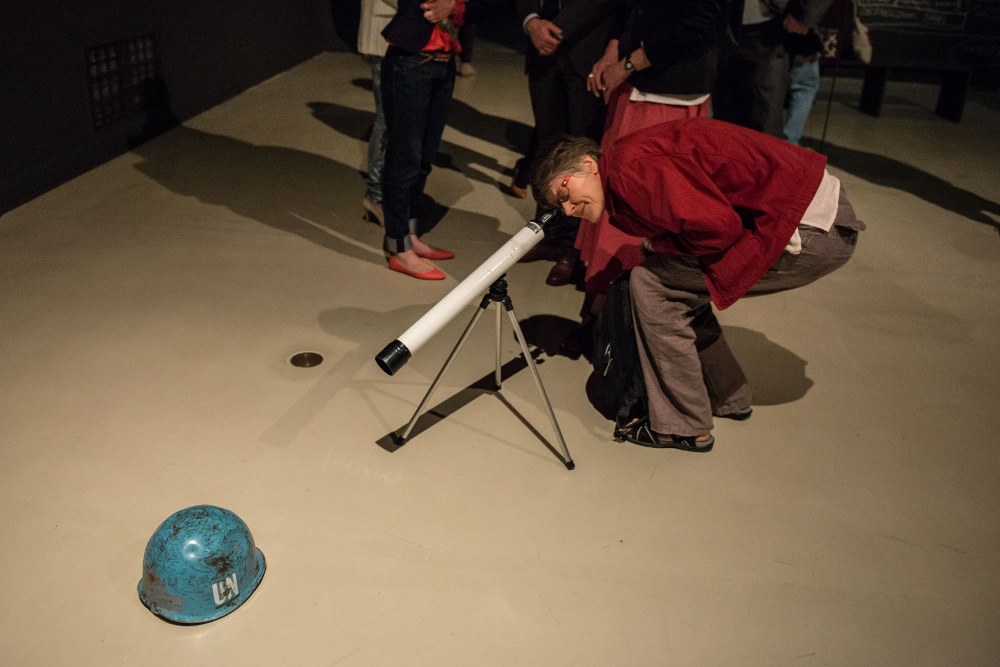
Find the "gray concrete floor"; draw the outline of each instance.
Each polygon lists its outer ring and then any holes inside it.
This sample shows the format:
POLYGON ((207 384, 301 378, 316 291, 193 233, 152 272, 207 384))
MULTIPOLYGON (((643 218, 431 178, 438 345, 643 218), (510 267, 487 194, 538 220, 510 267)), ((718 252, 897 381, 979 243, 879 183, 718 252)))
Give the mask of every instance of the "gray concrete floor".
MULTIPOLYGON (((520 55, 482 42, 473 78, 460 80, 442 152, 452 164, 432 173, 428 192, 449 210, 427 239, 458 252, 441 284, 420 282, 386 270, 379 228, 360 219, 366 132, 373 112, 365 64, 352 54, 322 54, 0 218, 0 448, 0 517, 5 532, 0 565, 0 664, 429 665, 986 665, 1000 656, 1000 461, 998 453, 1000 202, 1000 107, 996 94, 974 94, 959 125, 934 116, 935 87, 893 82, 880 120, 856 112, 858 81, 838 80, 824 147, 868 228, 850 265, 807 289, 738 303, 720 316, 757 392, 753 420, 716 425, 716 449, 705 456, 613 443, 609 423, 587 399, 588 362, 563 355, 544 337, 576 322, 582 293, 544 285, 548 262, 519 263, 508 273, 515 310, 540 352, 538 368, 577 468, 569 472, 542 442, 555 440, 530 375, 522 370, 506 381, 499 397, 465 389, 494 369, 492 312, 474 331, 432 402, 436 409, 407 444, 391 454, 376 443, 407 422, 473 312, 456 317, 392 378, 379 371, 372 358, 524 225, 535 207, 501 191, 530 117, 520 55), (169 625, 144 609, 136 594, 145 544, 160 522, 176 510, 203 503, 229 508, 246 521, 269 563, 263 582, 247 603, 221 620, 195 627, 169 625), (288 357, 306 349, 326 357, 317 368, 294 369, 288 357)), ((826 105, 820 100, 808 130, 813 139, 822 134, 826 105)), ((506 327, 502 353, 513 360, 519 348, 506 327)))

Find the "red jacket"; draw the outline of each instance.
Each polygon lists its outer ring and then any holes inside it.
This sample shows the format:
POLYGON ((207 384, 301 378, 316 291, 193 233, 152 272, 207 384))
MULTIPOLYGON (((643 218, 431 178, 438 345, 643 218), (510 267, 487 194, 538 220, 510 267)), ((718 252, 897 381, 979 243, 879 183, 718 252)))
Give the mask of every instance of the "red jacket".
POLYGON ((649 238, 655 251, 698 258, 712 300, 720 310, 732 305, 766 272, 786 246, 821 183, 826 163, 824 156, 761 133, 717 120, 698 118, 659 124, 623 137, 600 157, 607 212, 613 224, 631 235, 649 238))

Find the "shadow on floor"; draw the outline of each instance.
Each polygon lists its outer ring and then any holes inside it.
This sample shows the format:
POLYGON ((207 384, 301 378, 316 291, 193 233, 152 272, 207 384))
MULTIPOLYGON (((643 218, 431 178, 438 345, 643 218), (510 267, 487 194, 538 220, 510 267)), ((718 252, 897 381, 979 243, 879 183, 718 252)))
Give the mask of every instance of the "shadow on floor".
MULTIPOLYGON (((531 137, 532 127, 524 123, 502 117, 484 113, 471 105, 457 98, 452 98, 447 125, 454 129, 497 145, 522 153, 526 150, 531 137)), ((356 78, 352 80, 352 85, 365 90, 372 91, 372 80, 367 78, 356 78)))
MULTIPOLYGON (((803 398, 814 383, 806 375, 805 370, 807 362, 788 350, 769 340, 761 333, 741 327, 723 327, 726 339, 741 365, 753 390, 753 402, 755 406, 788 404, 803 398)), ((593 407, 606 419, 614 421, 620 397, 611 392, 607 383, 596 369, 587 380, 587 395, 593 407)))
MULTIPOLYGON (((544 435, 516 408, 496 388, 494 371, 492 370, 474 382, 431 407, 425 408, 416 419, 411 430, 407 433, 408 422, 377 440, 376 444, 390 453, 397 451, 414 437, 444 420, 483 394, 494 394, 503 404, 555 457, 561 460, 557 447, 544 435), (405 433, 405 441, 400 437, 405 433)), ((505 382, 518 373, 528 368, 523 353, 501 365, 501 383, 505 382)), ((541 354, 541 350, 531 350, 532 363, 543 363, 537 359, 541 354)), ((414 415, 409 415, 411 421, 414 415)))
POLYGON ((342 237, 341 232, 350 232, 353 227, 335 231, 331 213, 343 208, 343 199, 331 185, 353 178, 357 172, 352 168, 314 153, 284 147, 252 144, 244 141, 179 125, 164 136, 170 140, 148 142, 134 149, 133 153, 143 158, 135 168, 171 191, 213 205, 222 206, 242 216, 299 236, 328 249, 359 260, 382 264, 382 257, 342 237))
MULTIPOLYGON (((358 182, 355 208, 345 203, 345 185, 359 178, 356 169, 315 153, 279 146, 253 144, 230 137, 179 125, 168 133, 169 141, 150 141, 134 148, 132 152, 144 159, 135 168, 171 191, 210 204, 224 207, 242 216, 303 238, 345 256, 380 265, 385 262, 381 252, 379 227, 369 224, 342 224, 361 220, 362 180, 358 182), (357 218, 350 214, 356 207, 357 218)), ((431 231, 449 211, 449 207, 426 197, 420 214, 423 231, 431 231)), ((463 211, 463 224, 496 234, 496 221, 463 211)))
MULTIPOLYGON (((726 339, 739 360, 752 386, 755 405, 777 405, 791 403, 804 397, 814 383, 805 373, 807 362, 787 349, 776 344, 761 333, 741 327, 723 327, 726 339)), ((520 322, 527 342, 536 352, 549 356, 565 356, 572 359, 592 359, 592 339, 589 331, 570 319, 549 315, 535 315, 520 322)), ((587 382, 587 394, 592 406, 605 418, 613 421, 617 408, 618 396, 610 394, 607 384, 601 381, 599 372, 594 370, 587 382)))
MULTIPOLYGON (((477 181, 493 186, 501 185, 498 181, 482 171, 483 168, 505 175, 512 173, 511 169, 503 165, 494 157, 442 140, 433 164, 437 168, 450 170, 458 173, 470 180, 477 181)), ((369 137, 374 117, 374 112, 337 104, 324 102, 310 102, 308 105, 314 117, 345 136, 364 142, 369 137)), ((481 134, 477 129, 469 128, 472 133, 481 134)), ((363 181, 364 172, 359 170, 358 175, 363 181)))
POLYGON ((1000 234, 1000 204, 961 188, 937 176, 890 157, 840 146, 831 143, 806 140, 804 144, 827 155, 830 164, 868 182, 882 186, 901 190, 941 208, 948 210, 968 219, 990 226, 1000 234))

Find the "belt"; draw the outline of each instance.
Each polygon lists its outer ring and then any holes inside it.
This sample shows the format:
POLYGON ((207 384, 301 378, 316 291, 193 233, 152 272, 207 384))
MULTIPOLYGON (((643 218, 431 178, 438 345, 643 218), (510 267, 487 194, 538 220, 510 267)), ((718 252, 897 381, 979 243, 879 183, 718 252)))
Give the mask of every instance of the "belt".
POLYGON ((418 54, 420 57, 420 65, 429 62, 447 62, 451 61, 455 54, 451 52, 443 51, 422 51, 418 54))

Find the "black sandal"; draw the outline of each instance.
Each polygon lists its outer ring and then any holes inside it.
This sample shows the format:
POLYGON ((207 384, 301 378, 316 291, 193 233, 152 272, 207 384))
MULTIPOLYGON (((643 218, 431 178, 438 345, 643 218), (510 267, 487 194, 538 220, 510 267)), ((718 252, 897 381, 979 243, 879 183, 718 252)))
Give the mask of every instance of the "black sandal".
POLYGON ((751 407, 746 410, 741 412, 735 412, 722 415, 717 415, 718 417, 723 418, 729 419, 737 421, 743 421, 747 420, 751 417, 753 411, 751 407))
POLYGON ((698 436, 683 436, 658 434, 650 428, 648 422, 644 422, 621 429, 615 431, 616 439, 621 439, 637 445, 654 448, 674 448, 694 452, 706 452, 711 450, 715 441, 713 436, 709 435, 707 441, 698 441, 698 436))

